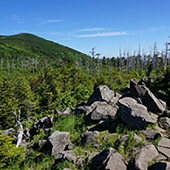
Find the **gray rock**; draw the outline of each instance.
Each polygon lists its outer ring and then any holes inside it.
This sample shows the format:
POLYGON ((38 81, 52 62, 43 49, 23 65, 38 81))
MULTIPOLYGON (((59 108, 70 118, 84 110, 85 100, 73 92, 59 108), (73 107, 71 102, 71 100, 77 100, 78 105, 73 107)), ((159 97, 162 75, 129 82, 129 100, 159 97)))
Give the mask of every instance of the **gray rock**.
POLYGON ((158 146, 158 151, 163 155, 167 157, 167 159, 170 159, 170 139, 166 138, 163 138, 159 141, 158 146))
POLYGON ((67 132, 56 131, 52 133, 51 136, 50 135, 48 139, 49 141, 52 146, 51 155, 56 155, 62 151, 64 151, 65 150, 67 146, 71 144, 70 139, 70 134, 71 133, 67 132))
POLYGON ((167 103, 164 101, 160 99, 158 99, 161 104, 162 104, 164 108, 167 108, 167 103))
POLYGON ((96 101, 104 101, 108 103, 112 103, 113 105, 117 103, 117 101, 120 97, 121 95, 109 89, 109 87, 105 85, 101 85, 103 86, 98 86, 94 91, 92 95, 90 97, 87 102, 88 105, 90 105, 96 101))
POLYGON ((140 131, 142 132, 142 133, 146 138, 147 139, 155 140, 156 139, 163 136, 162 135, 162 134, 156 131, 149 129, 145 130, 140 131))
POLYGON ((159 157, 156 159, 159 161, 163 161, 167 160, 167 157, 160 153, 159 152, 159 157))
POLYGON ((152 161, 159 156, 158 152, 154 145, 150 144, 149 144, 145 146, 139 151, 140 152, 136 155, 135 160, 135 168, 138 170, 147 170, 148 168, 148 163, 152 161))
POLYGON ((87 132, 82 135, 82 143, 81 141, 82 145, 92 144, 95 140, 96 142, 96 138, 99 136, 99 132, 97 131, 89 131, 91 132, 87 132))
POLYGON ((79 168, 82 168, 83 166, 83 165, 85 158, 83 157, 78 156, 72 151, 62 151, 59 153, 58 154, 53 165, 52 164, 52 169, 57 169, 57 164, 64 161, 68 161, 73 163, 74 164, 79 168))
POLYGON ((120 107, 120 114, 122 121, 129 125, 135 129, 142 129, 148 124, 153 124, 157 122, 157 119, 155 115, 153 114, 148 114, 147 108, 144 106, 138 103, 137 102, 137 101, 132 98, 128 97, 126 97, 119 100, 118 103, 120 107))
POLYGON ((94 170, 104 169, 111 170, 126 170, 127 168, 124 162, 124 158, 117 152, 116 151, 116 150, 112 148, 108 148, 104 150, 95 156, 92 160, 91 164, 91 168, 94 170))
POLYGON ((142 87, 145 88, 146 92, 144 96, 142 97, 141 98, 142 101, 145 106, 147 107, 148 111, 150 111, 154 113, 159 113, 157 114, 162 113, 166 110, 166 109, 162 103, 162 102, 159 101, 159 99, 157 99, 151 91, 145 86, 142 87))
POLYGON ((125 161, 123 157, 117 152, 114 152, 110 157, 105 168, 107 170, 120 170, 118 169, 123 170, 127 170, 127 166, 125 165, 125 161))
POLYGON ((107 162, 113 151, 116 151, 112 148, 108 148, 99 153, 95 156, 93 158, 91 164, 91 168, 95 170, 100 169, 104 168, 102 169, 104 169, 107 163, 107 162))
POLYGON ((139 135, 134 134, 134 141, 139 142, 143 141, 142 137, 138 136, 139 135))
POLYGON ((170 118, 166 117, 161 117, 158 121, 158 123, 160 127, 165 129, 170 128, 170 118))
POLYGON ((130 80, 130 93, 133 97, 138 98, 139 97, 140 98, 144 96, 146 92, 146 90, 142 87, 145 85, 139 85, 137 81, 133 80, 130 80))
POLYGON ((86 159, 86 163, 89 164, 91 162, 92 158, 93 158, 98 154, 100 153, 98 152, 92 152, 88 150, 84 150, 85 155, 86 159))
POLYGON ((147 107, 148 111, 151 111, 153 113, 158 113, 156 114, 163 113, 166 109, 166 105, 164 101, 161 101, 155 97, 153 93, 144 85, 140 85, 135 82, 131 80, 130 85, 130 94, 135 98, 139 98, 137 97, 141 98, 143 104, 147 107))
POLYGON ((87 115, 91 122, 92 121, 98 121, 98 122, 102 120, 106 120, 111 118, 112 119, 114 118, 117 112, 117 108, 113 107, 105 102, 97 101, 93 103, 90 107, 89 113, 87 113, 87 115))
POLYGON ((73 162, 75 164, 78 158, 76 154, 72 151, 62 151, 59 153, 58 154, 55 160, 55 164, 58 164, 56 163, 61 162, 67 160, 73 162))

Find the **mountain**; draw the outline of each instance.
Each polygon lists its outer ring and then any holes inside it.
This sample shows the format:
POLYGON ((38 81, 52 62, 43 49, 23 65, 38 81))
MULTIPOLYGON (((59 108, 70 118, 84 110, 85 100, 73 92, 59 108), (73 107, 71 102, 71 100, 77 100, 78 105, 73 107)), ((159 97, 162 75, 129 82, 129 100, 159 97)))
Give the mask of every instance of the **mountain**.
POLYGON ((43 57, 53 57, 51 58, 58 57, 66 57, 66 56, 74 58, 75 57, 86 57, 88 56, 80 52, 70 48, 51 41, 45 39, 32 34, 26 33, 21 33, 19 34, 18 34, 10 36, 0 36, 0 57, 16 57, 20 56, 27 57, 25 56, 38 57, 36 58, 43 57))

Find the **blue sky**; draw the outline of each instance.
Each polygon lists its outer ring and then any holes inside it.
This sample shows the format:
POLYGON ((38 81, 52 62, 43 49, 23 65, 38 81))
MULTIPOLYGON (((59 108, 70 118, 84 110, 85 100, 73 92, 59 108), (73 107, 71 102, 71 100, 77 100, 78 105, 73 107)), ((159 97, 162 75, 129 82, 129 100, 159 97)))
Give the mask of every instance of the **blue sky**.
POLYGON ((148 53, 152 50, 154 42, 156 42, 157 46, 160 51, 164 49, 166 41, 170 40, 168 37, 170 34, 170 14, 169 10, 170 6, 170 0, 4 0, 0 2, 0 35, 11 35, 23 32, 33 33, 46 39, 54 41, 82 52, 88 54, 94 46, 97 53, 101 53, 101 56, 111 57, 119 55, 118 54, 120 46, 123 51, 128 51, 131 53, 138 50, 140 44, 141 51, 148 53))

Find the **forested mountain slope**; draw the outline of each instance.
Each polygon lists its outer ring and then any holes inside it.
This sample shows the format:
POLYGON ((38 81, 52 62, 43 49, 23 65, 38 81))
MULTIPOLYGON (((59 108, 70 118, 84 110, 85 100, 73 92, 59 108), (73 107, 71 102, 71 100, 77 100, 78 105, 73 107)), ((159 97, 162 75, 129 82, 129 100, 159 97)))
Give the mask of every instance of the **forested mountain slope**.
POLYGON ((0 36, 0 56, 18 57, 18 55, 22 55, 22 56, 26 55, 30 56, 31 55, 39 57, 59 57, 63 55, 72 56, 76 56, 85 55, 81 53, 68 47, 66 47, 57 43, 52 42, 32 34, 26 33, 22 33, 20 34, 9 36, 0 36))
MULTIPOLYGON (((127 163, 130 170, 134 165, 134 161, 138 162, 135 157, 139 150, 145 146, 149 141, 156 154, 156 158, 158 154, 156 149, 162 142, 160 136, 167 137, 162 140, 169 138, 169 111, 165 101, 170 107, 170 74, 169 63, 164 67, 162 58, 156 56, 160 64, 154 65, 155 57, 146 56, 145 60, 139 55, 126 58, 100 58, 95 55, 91 57, 72 49, 30 34, 24 33, 12 36, 0 36, 0 149, 0 169, 29 170, 47 170, 51 169, 62 170, 65 168, 88 170, 95 169, 104 169, 104 167, 109 165, 98 164, 98 159, 107 157, 108 161, 114 159, 114 154, 116 154, 126 170, 127 163), (131 112, 136 114, 136 118, 130 117, 136 121, 126 120, 123 116, 124 112, 130 114, 131 112), (61 153, 53 153, 52 145, 57 147, 63 143, 61 153), (140 80, 138 83, 132 80, 130 85, 129 83, 130 79, 140 80), (163 129, 157 129, 159 123, 163 129), (139 125, 146 132, 140 131, 139 125), (154 108, 150 109, 149 101, 154 108), (98 158, 96 152, 100 153, 98 158), (153 116, 152 112, 157 114, 153 116), (103 153, 107 155, 103 157, 103 153), (59 159, 55 159, 57 155, 59 159)), ((148 166, 154 164, 154 159, 151 159, 148 166)), ((164 158, 169 160, 169 155, 164 158)), ((111 162, 103 160, 99 162, 111 162)))

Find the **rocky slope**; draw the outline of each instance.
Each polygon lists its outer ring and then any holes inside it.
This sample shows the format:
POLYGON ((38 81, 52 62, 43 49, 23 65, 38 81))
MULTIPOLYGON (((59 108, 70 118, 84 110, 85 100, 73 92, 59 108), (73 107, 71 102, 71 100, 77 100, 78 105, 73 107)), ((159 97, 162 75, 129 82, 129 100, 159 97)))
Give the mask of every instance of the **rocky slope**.
MULTIPOLYGON (((43 152, 55 157, 55 162, 51 165, 51 169, 57 169, 58 164, 64 161, 69 161, 76 165, 77 169, 106 170, 166 170, 170 169, 170 141, 169 136, 170 120, 166 104, 165 102, 155 97, 153 93, 147 88, 143 82, 137 82, 131 79, 130 84, 130 90, 123 94, 119 94, 111 90, 108 86, 104 85, 97 87, 87 101, 78 105, 74 108, 71 109, 67 108, 61 112, 57 112, 56 116, 52 117, 45 117, 34 123, 30 129, 26 129, 23 135, 21 146, 22 144, 27 148, 31 147, 35 150, 40 150, 43 152), (57 123, 56 118, 63 116, 67 117, 73 113, 75 116, 84 115, 83 120, 86 126, 86 130, 80 135, 79 146, 81 146, 84 154, 81 154, 76 151, 76 144, 72 141, 70 131, 60 131, 56 129, 54 131, 55 124, 57 123), (35 135, 39 134, 42 129, 46 133, 46 138, 37 141, 33 143, 29 142, 35 135), (88 150, 89 146, 93 149, 88 150)), ((10 129, 3 132, 10 135, 15 133, 10 129)))

